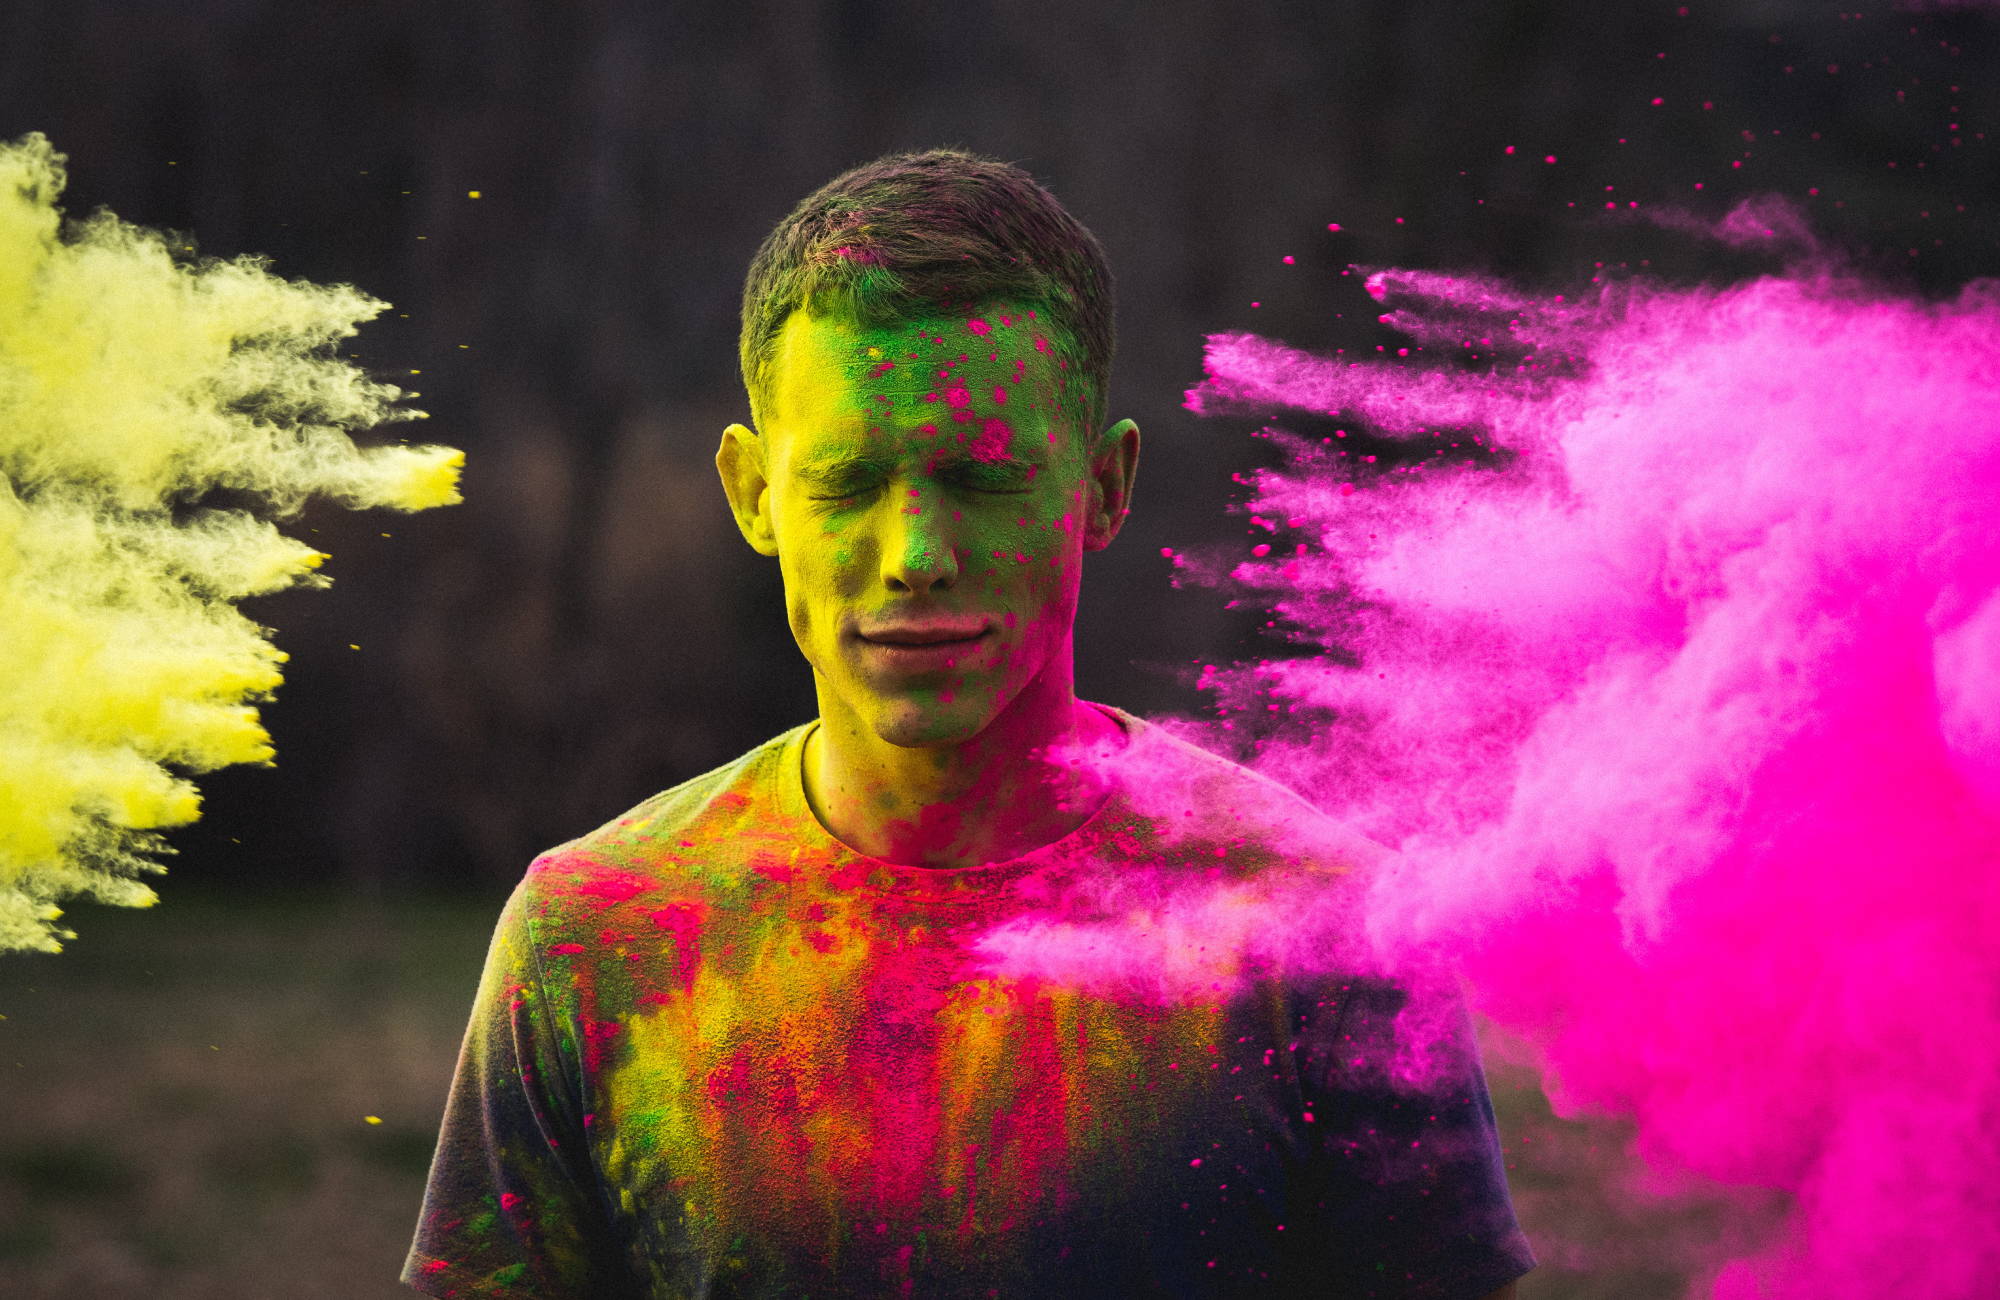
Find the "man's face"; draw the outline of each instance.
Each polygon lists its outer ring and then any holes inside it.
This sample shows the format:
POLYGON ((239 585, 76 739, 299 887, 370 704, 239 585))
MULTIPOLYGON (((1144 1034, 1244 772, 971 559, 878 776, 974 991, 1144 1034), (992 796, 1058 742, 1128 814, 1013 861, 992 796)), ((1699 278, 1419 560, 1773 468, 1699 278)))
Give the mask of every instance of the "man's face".
POLYGON ((898 746, 945 746, 977 736, 1041 675, 1058 671, 1065 700, 1082 550, 1110 540, 1074 375, 1058 359, 1040 321, 1028 311, 991 306, 963 314, 876 327, 795 312, 780 333, 758 436, 731 429, 740 458, 761 458, 756 478, 731 483, 732 502, 751 542, 780 559, 793 636, 815 671, 823 718, 857 724, 898 746))

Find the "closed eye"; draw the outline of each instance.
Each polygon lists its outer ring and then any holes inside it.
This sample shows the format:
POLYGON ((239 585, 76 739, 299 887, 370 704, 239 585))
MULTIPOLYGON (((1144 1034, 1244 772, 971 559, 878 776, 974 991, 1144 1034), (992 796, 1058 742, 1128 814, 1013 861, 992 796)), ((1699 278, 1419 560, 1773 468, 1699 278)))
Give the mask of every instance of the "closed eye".
POLYGON ((1030 490, 1036 467, 1017 461, 975 462, 956 466, 945 476, 950 483, 963 489, 984 493, 1007 494, 1023 493, 1030 490))
POLYGON ((803 480, 808 498, 817 501, 846 501, 869 493, 880 487, 883 481, 881 476, 864 472, 851 472, 825 475, 805 475, 803 480))

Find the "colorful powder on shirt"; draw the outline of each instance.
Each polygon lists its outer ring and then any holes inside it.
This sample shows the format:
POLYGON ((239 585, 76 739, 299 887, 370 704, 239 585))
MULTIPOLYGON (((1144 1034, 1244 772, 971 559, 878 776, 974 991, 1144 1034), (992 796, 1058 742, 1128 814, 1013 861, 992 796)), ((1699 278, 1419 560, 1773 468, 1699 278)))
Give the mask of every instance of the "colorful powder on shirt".
POLYGON ((539 858, 502 913, 455 1080, 407 1277, 436 1275, 471 1292, 508 1278, 547 1294, 607 1294, 621 1275, 647 1293, 1014 1295, 1164 1294, 1209 1268, 1226 1281, 1199 1294, 1237 1294, 1240 1287, 1377 1295, 1379 1277, 1425 1276, 1437 1294, 1484 1295, 1528 1265, 1504 1196, 1491 1116, 1461 1015, 1426 1090, 1386 1086, 1411 998, 1378 983, 1338 978, 1279 982, 1231 968, 1214 941, 1147 909, 1180 879, 1254 888, 1297 869, 1286 821, 1320 821, 1296 796, 1128 717, 1108 713, 1150 784, 1111 788, 1084 827, 1020 859, 952 869, 892 865, 854 853, 816 823, 803 791, 804 726, 539 858), (1177 970, 1094 970, 1085 979, 1047 978, 1020 960, 1051 945, 996 952, 985 940, 1040 917, 1067 921, 1073 936, 1162 928, 1177 970))
MULTIPOLYGON (((1781 1237, 1734 1258, 1707 1262, 1714 1296, 1975 1295, 2000 1269, 2000 1051, 2000 440, 2000 284, 1975 282, 1944 302, 1920 302, 1809 259, 1785 273, 1717 289, 1630 282, 1569 301, 1465 276, 1383 271, 1368 283, 1419 354, 1410 361, 1313 357, 1251 335, 1214 335, 1190 409, 1267 417, 1284 465, 1247 477, 1258 546, 1207 576, 1271 608, 1275 626, 1309 653, 1205 669, 1231 736, 1336 817, 1402 852, 1371 884, 1371 939, 1384 959, 1444 954, 1468 975, 1477 1009, 1536 1049, 1558 1111, 1630 1117, 1637 1155, 1654 1174, 1788 1193, 1793 1207, 1781 1237), (1286 432, 1284 410, 1344 424, 1339 437, 1286 432)), ((1763 229, 1796 242, 1804 223, 1769 205, 1725 222, 1722 237, 1763 229)))
POLYGON ((160 831, 198 816, 198 791, 182 773, 271 760, 272 750, 254 705, 277 687, 284 655, 234 605, 240 599, 297 585, 324 586, 323 553, 282 533, 242 503, 283 515, 317 495, 347 505, 416 510, 455 502, 461 453, 441 446, 357 448, 349 432, 422 413, 395 405, 402 394, 332 355, 334 345, 387 306, 351 288, 282 280, 257 257, 195 262, 184 243, 101 214, 64 226, 56 201, 64 183, 63 160, 39 134, 0 148, 0 663, 0 949, 59 950, 58 901, 76 894, 131 907, 156 901, 136 874, 159 871, 160 831))

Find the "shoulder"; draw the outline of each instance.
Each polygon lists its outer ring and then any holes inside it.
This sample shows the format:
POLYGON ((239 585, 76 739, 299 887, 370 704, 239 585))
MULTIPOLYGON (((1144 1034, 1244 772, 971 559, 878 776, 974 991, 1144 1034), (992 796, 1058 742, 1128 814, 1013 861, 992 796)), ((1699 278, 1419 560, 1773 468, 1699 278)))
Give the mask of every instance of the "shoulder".
POLYGON ((1109 709, 1126 734, 1123 745, 1079 752, 1077 758, 1111 788, 1098 814, 1060 847, 1064 871, 1027 911, 981 939, 998 970, 1080 986, 1111 998, 1163 1005, 1208 998, 1220 990, 1286 992, 1310 1015, 1316 998, 1332 999, 1337 983, 1366 964, 1365 931, 1359 912, 1368 878, 1389 851, 1326 816, 1288 788, 1158 725, 1109 709))
POLYGON ((1238 849, 1262 845, 1296 865, 1336 870, 1373 872, 1394 855, 1389 849, 1325 815, 1295 791, 1247 767, 1199 746, 1174 724, 1144 721, 1118 710, 1108 710, 1125 729, 1129 740, 1122 752, 1097 756, 1122 801, 1132 812, 1171 836, 1192 835, 1224 846, 1234 858, 1238 849))
POLYGON ((758 852, 758 844, 784 823, 783 763, 806 728, 803 723, 722 766, 654 795, 585 834, 545 851, 531 862, 516 893, 516 902, 541 919, 580 909, 596 913, 633 900, 656 901, 664 891, 692 896, 739 877, 758 852))

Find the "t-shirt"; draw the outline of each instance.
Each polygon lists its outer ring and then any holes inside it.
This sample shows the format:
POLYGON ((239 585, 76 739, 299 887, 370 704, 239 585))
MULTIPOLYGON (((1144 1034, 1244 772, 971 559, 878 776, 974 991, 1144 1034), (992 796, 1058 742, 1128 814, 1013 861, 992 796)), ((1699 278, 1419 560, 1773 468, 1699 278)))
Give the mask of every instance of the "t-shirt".
POLYGON ((1073 834, 1014 861, 951 870, 895 865, 862 855, 831 837, 806 804, 800 771, 808 723, 536 859, 501 913, 457 1068, 404 1283, 437 1297, 1031 1297, 1268 1295, 1481 1297, 1533 1266, 1508 1200, 1490 1103, 1461 1007, 1414 998, 1400 983, 1314 972, 1286 918, 1311 909, 1299 881, 1334 899, 1373 850, 1273 783, 1113 709, 1127 741, 1102 764, 1110 792, 1073 834), (1421 1070, 1404 1039, 1422 1022, 1421 1070))

